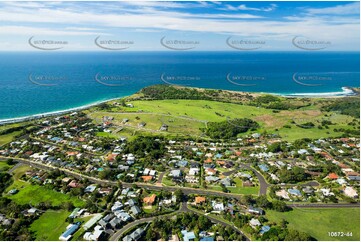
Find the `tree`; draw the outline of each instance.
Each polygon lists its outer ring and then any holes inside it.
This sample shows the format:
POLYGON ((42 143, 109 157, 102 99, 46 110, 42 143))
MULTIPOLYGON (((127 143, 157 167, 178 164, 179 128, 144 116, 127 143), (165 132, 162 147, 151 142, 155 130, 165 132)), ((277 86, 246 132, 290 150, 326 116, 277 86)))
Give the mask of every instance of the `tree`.
POLYGON ((183 201, 183 194, 182 190, 178 189, 174 192, 174 194, 176 197, 177 201, 183 201))
POLYGON ((262 208, 266 209, 271 207, 271 203, 268 200, 266 195, 262 195, 256 198, 256 202, 257 206, 261 207, 262 208))
POLYGON ((280 212, 284 212, 289 210, 289 208, 285 202, 277 200, 276 200, 272 202, 272 209, 280 212))

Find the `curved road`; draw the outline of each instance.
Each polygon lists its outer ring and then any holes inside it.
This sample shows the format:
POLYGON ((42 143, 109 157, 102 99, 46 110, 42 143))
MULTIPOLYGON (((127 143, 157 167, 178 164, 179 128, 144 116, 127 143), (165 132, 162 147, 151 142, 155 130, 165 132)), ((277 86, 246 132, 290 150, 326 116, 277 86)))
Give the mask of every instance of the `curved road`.
POLYGON ((261 174, 255 169, 250 166, 251 165, 245 164, 244 163, 239 166, 244 167, 253 171, 257 177, 259 181, 260 187, 259 195, 265 195, 267 192, 268 187, 270 186, 261 174))
POLYGON ((180 209, 170 214, 151 217, 139 219, 132 222, 126 225, 121 229, 119 230, 108 239, 111 241, 118 241, 124 234, 127 231, 133 227, 137 226, 143 223, 150 222, 151 222, 156 218, 166 218, 171 217, 178 213, 189 213, 187 212, 195 213, 206 216, 210 220, 215 223, 222 224, 223 226, 227 226, 232 228, 242 235, 249 242, 249 238, 239 229, 235 226, 231 226, 228 224, 215 218, 211 217, 209 217, 201 212, 188 209, 187 204, 186 202, 182 202, 180 209))

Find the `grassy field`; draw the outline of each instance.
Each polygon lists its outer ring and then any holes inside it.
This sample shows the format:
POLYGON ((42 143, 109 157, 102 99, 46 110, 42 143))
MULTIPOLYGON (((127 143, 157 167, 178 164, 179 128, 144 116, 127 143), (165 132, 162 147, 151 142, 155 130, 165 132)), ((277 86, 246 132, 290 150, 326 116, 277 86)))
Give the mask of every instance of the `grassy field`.
POLYGON ((44 213, 36 220, 32 223, 29 230, 34 232, 36 237, 36 240, 47 241, 57 241, 59 240, 59 236, 64 232, 66 228, 69 223, 65 222, 66 218, 70 215, 70 212, 63 210, 53 211, 55 210, 49 210, 44 213))
POLYGON ((318 240, 346 240, 359 241, 360 237, 360 208, 316 209, 295 209, 292 211, 283 213, 270 210, 266 212, 266 216, 269 220, 278 222, 284 219, 289 222, 289 227, 309 234, 318 240), (328 232, 352 232, 353 237, 330 237, 328 232))
POLYGON ((0 146, 10 142, 14 139, 15 136, 19 135, 22 131, 16 131, 8 134, 0 135, 0 146))
MULTIPOLYGON (((133 101, 134 108, 122 107, 122 112, 90 112, 89 116, 100 121, 102 116, 112 116, 115 118, 114 123, 119 125, 124 117, 130 119, 126 127, 133 130, 152 133, 178 134, 185 135, 200 135, 200 128, 206 126, 205 122, 217 122, 237 118, 250 118, 261 124, 261 128, 257 132, 279 133, 285 140, 291 141, 301 138, 316 138, 338 136, 342 134, 341 132, 335 132, 333 128, 352 128, 348 124, 353 118, 348 116, 330 112, 321 112, 318 107, 313 106, 291 111, 286 110, 274 113, 271 109, 268 109, 252 106, 203 100, 157 100, 153 101, 133 101), (322 120, 328 120, 334 123, 327 129, 317 129, 322 120), (308 122, 313 122, 315 127, 307 129, 298 127, 297 124, 302 124, 308 122), (169 132, 159 132, 159 128, 164 123, 169 125, 169 132), (140 122, 148 123, 144 128, 137 128, 140 122), (283 127, 289 124, 291 128, 283 127)), ((128 133, 121 130, 118 134, 124 133, 128 133)))
POLYGON ((12 166, 9 166, 6 161, 0 161, 0 172, 6 171, 10 169, 12 166))
POLYGON ((14 181, 12 185, 7 188, 6 192, 10 190, 15 188, 19 190, 18 194, 12 195, 7 195, 7 197, 19 204, 28 204, 35 205, 41 202, 50 202, 54 206, 59 206, 65 202, 70 201, 76 206, 84 206, 85 202, 75 197, 73 197, 67 194, 63 194, 39 185, 33 185, 28 182, 20 180, 20 178, 27 170, 32 169, 28 166, 19 166, 13 173, 14 175, 14 181))

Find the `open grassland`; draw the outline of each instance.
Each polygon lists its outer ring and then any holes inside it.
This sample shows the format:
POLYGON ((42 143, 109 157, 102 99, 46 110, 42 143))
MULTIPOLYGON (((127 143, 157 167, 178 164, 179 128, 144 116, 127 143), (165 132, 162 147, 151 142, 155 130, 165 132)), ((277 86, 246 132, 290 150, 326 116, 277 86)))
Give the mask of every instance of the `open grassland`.
POLYGON ((52 190, 49 189, 43 186, 37 185, 33 185, 29 182, 21 180, 21 176, 28 170, 31 168, 25 165, 21 166, 14 170, 14 181, 12 185, 7 188, 6 193, 12 189, 17 189, 20 191, 14 195, 7 195, 8 198, 14 201, 19 204, 30 204, 34 206, 42 202, 49 202, 53 206, 60 206, 64 203, 69 201, 73 203, 74 206, 84 206, 85 202, 75 197, 52 190))
POLYGON ((282 136, 286 140, 291 141, 302 138, 322 138, 339 136, 344 133, 334 131, 335 128, 353 129, 358 127, 353 127, 348 124, 354 119, 349 116, 333 112, 321 112, 318 106, 310 106, 295 110, 286 110, 274 112, 270 109, 259 107, 205 100, 156 100, 152 101, 132 101, 134 108, 126 107, 121 107, 115 112, 93 111, 88 113, 89 116, 99 123, 102 116, 111 116, 115 118, 114 123, 117 126, 113 128, 114 132, 119 126, 124 128, 114 134, 116 135, 129 137, 141 133, 153 134, 180 135, 186 135, 197 136, 201 135, 200 128, 205 128, 208 122, 218 122, 236 118, 249 118, 258 122, 262 126, 256 132, 261 132, 276 133, 282 136), (333 123, 326 128, 319 129, 318 127, 324 119, 333 123), (311 121, 315 126, 311 128, 304 128, 297 126, 311 121), (162 124, 166 124, 170 127, 167 132, 158 131, 162 124), (137 125, 144 121, 147 124, 142 128, 137 125), (126 124, 121 123, 124 118, 130 119, 126 124))
POLYGON ((53 210, 49 210, 44 213, 36 220, 32 223, 30 227, 30 231, 34 232, 37 241, 57 241, 59 240, 59 236, 64 232, 65 232, 66 228, 69 223, 65 222, 66 219, 70 214, 71 213, 65 210, 59 210, 55 211, 53 210))
POLYGON ((291 228, 308 233, 313 237, 319 240, 327 241, 332 240, 359 241, 360 237, 360 208, 345 208, 325 209, 303 208, 301 209, 295 209, 289 212, 278 212, 270 210, 266 211, 266 216, 270 221, 279 222, 283 219, 289 222, 288 227, 291 228), (352 232, 352 236, 345 236, 331 237, 328 232, 352 232))

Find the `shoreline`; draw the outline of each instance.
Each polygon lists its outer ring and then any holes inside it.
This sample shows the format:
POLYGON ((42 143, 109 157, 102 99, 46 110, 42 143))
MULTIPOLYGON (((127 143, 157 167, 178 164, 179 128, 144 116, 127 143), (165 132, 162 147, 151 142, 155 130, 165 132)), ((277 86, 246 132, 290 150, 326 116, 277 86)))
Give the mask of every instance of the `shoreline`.
MULTIPOLYGON (((113 98, 84 105, 77 107, 57 111, 53 111, 37 114, 20 117, 3 119, 0 119, 0 125, 29 121, 37 119, 65 114, 71 112, 78 111, 90 108, 96 106, 100 104, 105 103, 127 97, 131 97, 129 96, 125 96, 121 97, 113 98)), ((266 94, 279 96, 289 98, 336 98, 352 96, 356 96, 358 94, 350 87, 342 87, 342 91, 336 92, 314 93, 304 93, 284 94, 276 93, 254 92, 242 92, 225 90, 225 91, 234 92, 253 95, 257 95, 266 94)), ((205 88, 195 88, 198 89, 207 89, 205 88)), ((132 94, 133 95, 136 93, 132 94)))

